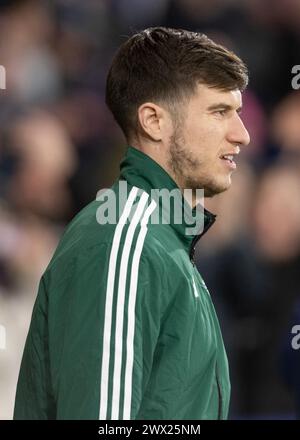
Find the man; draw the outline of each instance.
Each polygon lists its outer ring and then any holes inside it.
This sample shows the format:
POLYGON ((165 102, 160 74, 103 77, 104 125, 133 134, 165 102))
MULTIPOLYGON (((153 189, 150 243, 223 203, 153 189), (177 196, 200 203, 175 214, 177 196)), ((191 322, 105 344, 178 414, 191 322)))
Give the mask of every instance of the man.
POLYGON ((121 166, 120 178, 112 187, 78 214, 66 231, 41 281, 23 357, 17 391, 14 417, 29 419, 223 419, 227 417, 230 389, 227 360, 219 326, 211 298, 193 260, 195 246, 200 237, 214 222, 215 215, 195 207, 201 198, 197 190, 203 189, 205 198, 229 189, 235 164, 234 159, 242 146, 249 143, 249 136, 239 116, 242 104, 241 93, 247 85, 247 69, 237 56, 198 33, 157 27, 145 30, 133 36, 121 46, 113 61, 107 79, 106 102, 123 131, 129 146, 121 166), (165 196, 175 191, 174 202, 166 208, 165 197, 159 198, 154 191, 165 190, 165 196), (108 203, 109 195, 119 199, 126 184, 125 203, 108 203), (204 225, 191 234, 193 220, 199 220, 199 212, 204 225), (158 222, 151 222, 151 215, 159 208, 158 222), (184 212, 183 220, 177 222, 173 216, 184 212), (190 197, 184 198, 185 190, 191 190, 190 197), (105 223, 105 211, 109 211, 109 221, 105 223))

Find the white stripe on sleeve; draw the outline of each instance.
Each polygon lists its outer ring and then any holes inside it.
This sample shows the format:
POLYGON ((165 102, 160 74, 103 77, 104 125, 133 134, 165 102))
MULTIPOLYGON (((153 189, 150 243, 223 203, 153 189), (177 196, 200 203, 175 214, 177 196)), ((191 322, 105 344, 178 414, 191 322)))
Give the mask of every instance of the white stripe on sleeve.
POLYGON ((130 214, 131 209, 138 192, 138 187, 133 187, 130 192, 123 211, 115 230, 110 256, 107 283, 104 326, 102 356, 100 392, 100 397, 99 420, 106 420, 107 416, 108 396, 108 386, 109 373, 110 351, 111 330, 112 318, 112 313, 113 297, 115 277, 116 265, 121 236, 124 226, 130 214))
POLYGON ((132 386, 133 363, 134 359, 134 341, 135 319, 135 309, 137 290, 139 267, 140 258, 147 232, 147 224, 150 216, 156 207, 156 204, 153 199, 145 212, 141 222, 141 227, 137 241, 133 257, 131 271, 131 275, 129 295, 128 310, 127 344, 127 355, 125 373, 123 419, 126 420, 130 420, 131 414, 132 386))

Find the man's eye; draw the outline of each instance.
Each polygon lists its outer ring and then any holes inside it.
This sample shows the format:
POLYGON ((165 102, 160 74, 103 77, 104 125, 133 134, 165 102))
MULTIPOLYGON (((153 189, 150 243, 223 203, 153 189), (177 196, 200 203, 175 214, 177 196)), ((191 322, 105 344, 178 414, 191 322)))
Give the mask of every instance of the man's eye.
POLYGON ((222 109, 224 110, 217 110, 216 113, 222 116, 226 116, 225 115, 227 111, 228 110, 222 109))

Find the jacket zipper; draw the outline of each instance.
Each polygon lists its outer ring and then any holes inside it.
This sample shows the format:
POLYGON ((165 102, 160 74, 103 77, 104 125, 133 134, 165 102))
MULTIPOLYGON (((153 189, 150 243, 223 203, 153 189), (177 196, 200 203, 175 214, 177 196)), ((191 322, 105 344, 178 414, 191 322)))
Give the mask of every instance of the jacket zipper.
POLYGON ((216 215, 211 213, 204 208, 204 212, 207 217, 207 222, 205 222, 204 228, 201 234, 195 236, 192 241, 190 247, 190 251, 189 253, 190 259, 193 265, 195 265, 194 255, 195 253, 195 248, 197 243, 201 237, 205 234, 215 221, 216 219, 216 215))
POLYGON ((216 374, 216 378, 218 390, 218 420, 221 420, 222 418, 222 406, 223 400, 222 395, 221 388, 218 375, 218 371, 217 362, 216 364, 216 368, 215 370, 216 374))

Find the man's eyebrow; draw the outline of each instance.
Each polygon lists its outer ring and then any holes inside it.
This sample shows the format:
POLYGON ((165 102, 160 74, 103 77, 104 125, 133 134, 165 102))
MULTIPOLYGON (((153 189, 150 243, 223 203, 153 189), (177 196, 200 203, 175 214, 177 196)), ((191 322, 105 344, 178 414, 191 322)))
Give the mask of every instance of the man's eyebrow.
MULTIPOLYGON (((206 109, 210 111, 222 109, 223 110, 234 110, 234 107, 226 103, 221 102, 219 103, 210 105, 210 106, 206 109)), ((241 113, 242 109, 242 106, 241 106, 236 109, 237 114, 238 113, 241 113)))

